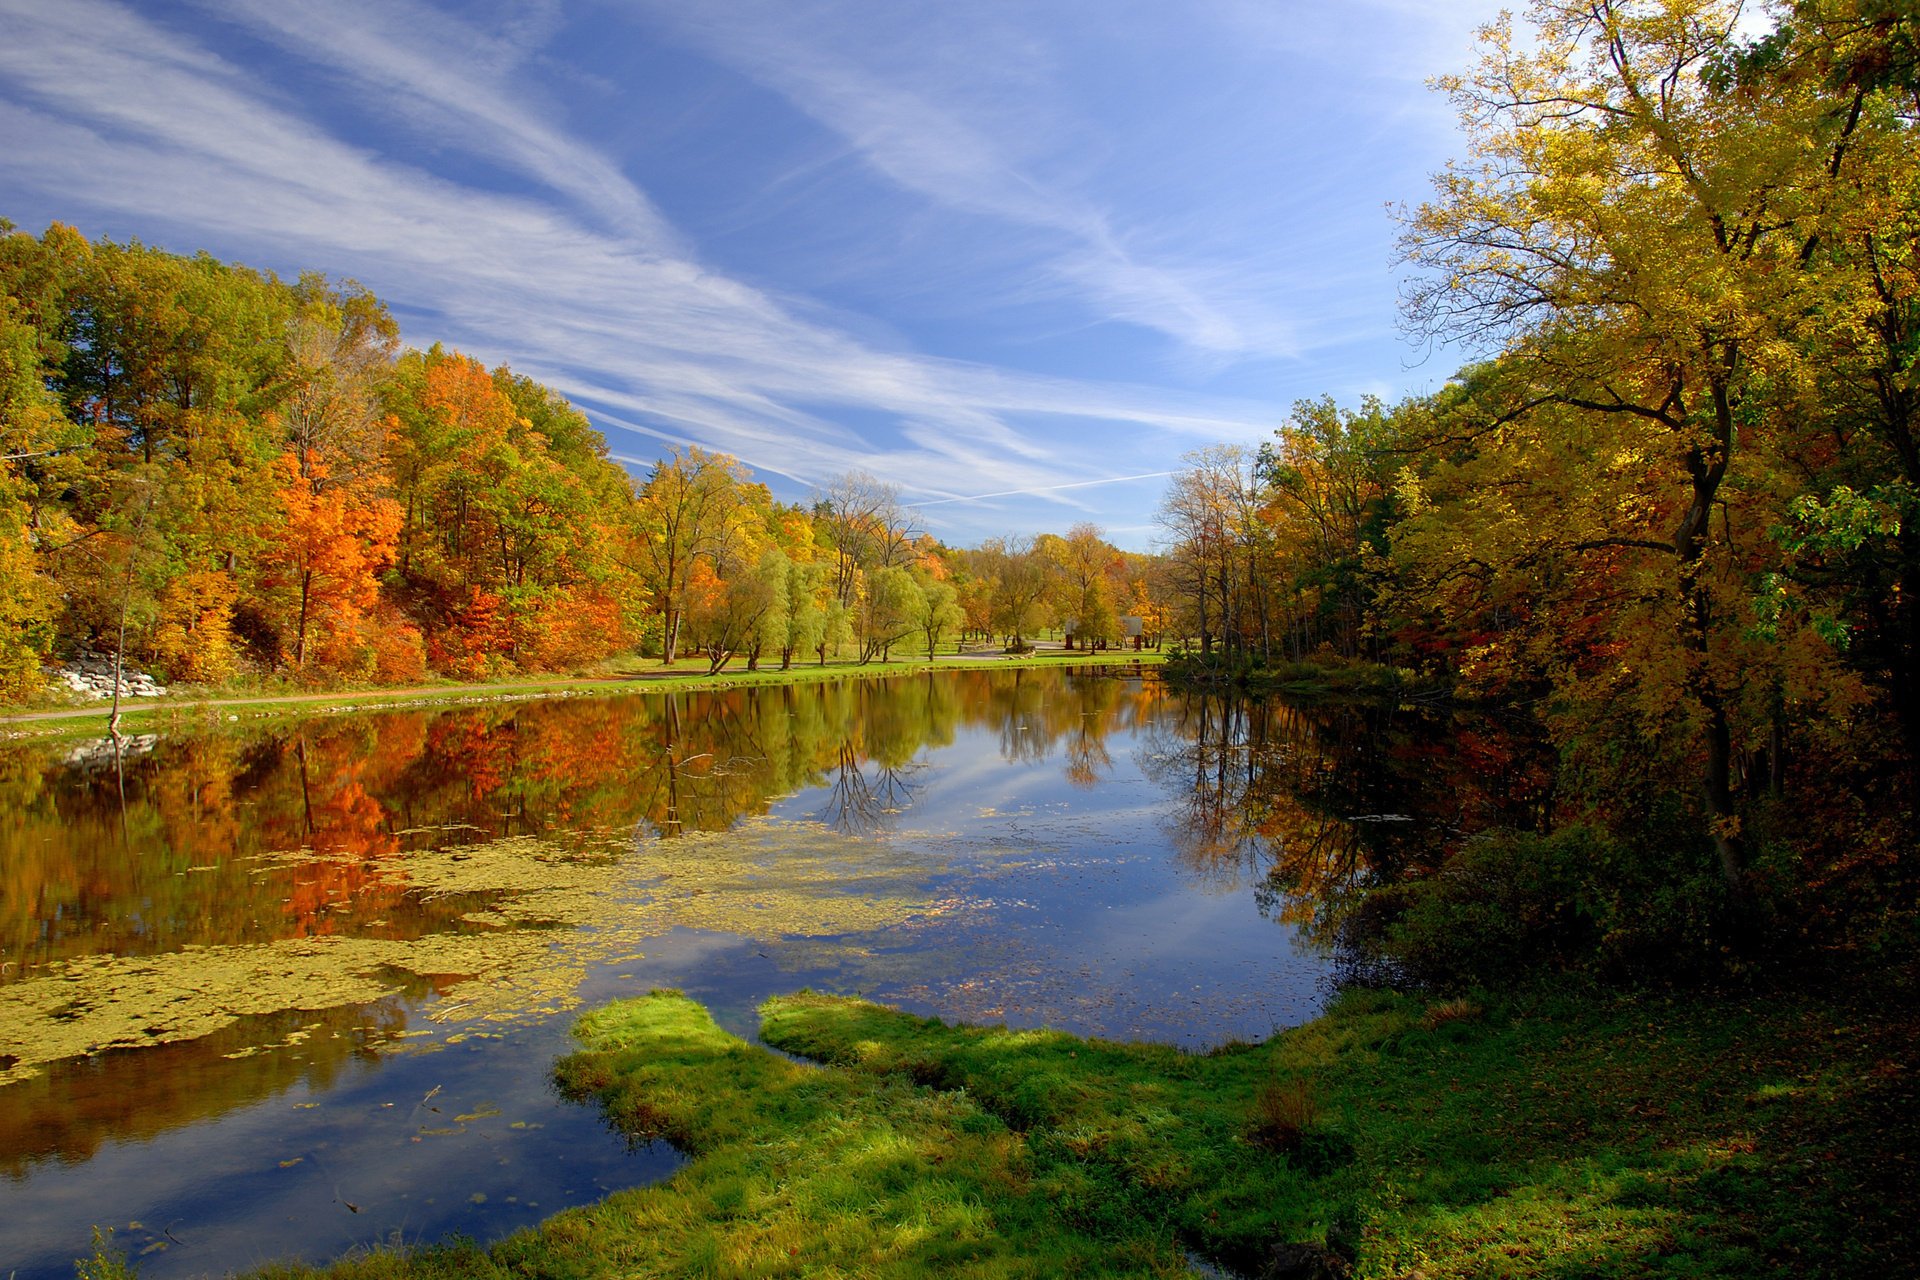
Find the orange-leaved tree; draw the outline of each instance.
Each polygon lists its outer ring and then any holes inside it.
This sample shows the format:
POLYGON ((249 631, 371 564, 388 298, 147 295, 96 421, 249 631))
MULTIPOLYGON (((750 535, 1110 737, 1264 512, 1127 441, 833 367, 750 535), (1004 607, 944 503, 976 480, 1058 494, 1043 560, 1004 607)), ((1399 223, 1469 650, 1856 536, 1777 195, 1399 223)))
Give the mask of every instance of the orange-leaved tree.
POLYGON ((282 652, 297 672, 305 672, 312 652, 320 648, 337 662, 346 658, 342 644, 356 637, 361 621, 379 602, 379 574, 391 561, 402 518, 398 503, 372 492, 367 484, 328 485, 329 466, 310 455, 303 460, 287 452, 276 461, 278 519, 265 529, 259 582, 280 636, 282 652))

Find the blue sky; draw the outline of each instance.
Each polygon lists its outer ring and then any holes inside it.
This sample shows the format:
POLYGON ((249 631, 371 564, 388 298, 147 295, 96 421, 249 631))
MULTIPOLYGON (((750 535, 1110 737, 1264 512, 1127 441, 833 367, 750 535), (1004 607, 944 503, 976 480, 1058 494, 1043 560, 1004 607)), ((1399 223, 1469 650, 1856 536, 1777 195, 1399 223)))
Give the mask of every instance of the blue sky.
POLYGON ((290 275, 306 268, 358 279, 390 303, 412 345, 440 342, 552 384, 589 413, 617 455, 640 472, 676 442, 735 453, 787 500, 855 468, 897 485, 934 534, 956 544, 1096 522, 1121 546, 1147 547, 1166 475, 1194 447, 1266 439, 1298 397, 1418 393, 1446 381, 1459 357, 1413 349, 1396 332, 1393 201, 1417 201, 1459 141, 1449 109, 1423 82, 1472 59, 1472 31, 1498 7, 1478 0, 1312 4, 1290 0, 860 0, 591 0, 438 6, 413 0, 0 1, 0 213, 33 232, 58 218, 91 235, 210 253, 290 275))

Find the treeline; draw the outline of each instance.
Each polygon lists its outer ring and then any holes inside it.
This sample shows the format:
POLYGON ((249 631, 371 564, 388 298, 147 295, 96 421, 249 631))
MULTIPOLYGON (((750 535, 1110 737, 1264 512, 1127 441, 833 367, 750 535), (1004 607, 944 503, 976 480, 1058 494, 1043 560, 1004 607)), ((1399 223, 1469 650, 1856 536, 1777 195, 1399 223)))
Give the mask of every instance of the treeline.
POLYGON ((1493 351, 1437 393, 1394 405, 1303 402, 1269 447, 1193 454, 1165 503, 1177 632, 1194 634, 1211 667, 1241 670, 1321 654, 1391 663, 1465 694, 1537 707, 1561 749, 1561 815, 1597 819, 1685 863, 1684 848, 1705 848, 1730 900, 1750 899, 1772 877, 1824 881, 1834 902, 1861 879, 1903 882, 1912 861, 1913 761, 1920 756, 1920 520, 1920 23, 1909 6, 1873 0, 1804 0, 1759 40, 1736 34, 1737 7, 1698 0, 1551 0, 1531 7, 1532 31, 1489 28, 1473 72, 1442 81, 1468 132, 1469 153, 1438 175, 1431 200, 1403 213, 1405 258, 1417 269, 1405 310, 1417 333, 1493 351), (1783 847, 1822 850, 1818 867, 1772 860, 1783 847))
POLYGON ((586 418, 548 387, 440 348, 403 351, 389 310, 365 289, 307 274, 291 282, 202 255, 186 258, 139 244, 93 243, 61 224, 37 238, 0 225, 0 699, 19 700, 41 687, 43 660, 85 648, 122 654, 171 680, 215 684, 274 674, 319 687, 577 668, 638 648, 668 659, 699 649, 716 669, 739 653, 751 663, 853 652, 870 661, 904 647, 927 652, 955 633, 1001 634, 1013 645, 1038 627, 1068 624, 1087 642, 1118 639, 1122 613, 1154 618, 1148 558, 1117 551, 1092 528, 957 551, 924 536, 891 488, 857 474, 829 486, 808 506, 781 505, 733 459, 688 448, 660 462, 642 484, 617 464, 586 418))
POLYGON ((122 652, 176 680, 224 682, 249 669, 283 669, 309 681, 416 681, 430 670, 473 675, 501 664, 541 669, 595 659, 621 644, 633 628, 629 569, 620 562, 618 532, 630 519, 632 488, 584 417, 543 386, 442 350, 401 352, 389 311, 365 290, 307 275, 293 282, 213 260, 88 240, 57 224, 42 237, 0 235, 0 410, 7 464, 0 478, 0 683, 14 697, 36 686, 41 658, 71 646, 122 652))

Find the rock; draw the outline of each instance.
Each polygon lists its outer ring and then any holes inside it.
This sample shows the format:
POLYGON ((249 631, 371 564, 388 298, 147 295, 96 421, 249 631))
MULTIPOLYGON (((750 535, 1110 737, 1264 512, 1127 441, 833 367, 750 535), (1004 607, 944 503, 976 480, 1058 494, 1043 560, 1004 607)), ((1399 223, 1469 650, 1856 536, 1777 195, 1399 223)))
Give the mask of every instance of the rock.
MULTIPOLYGON (((113 655, 84 650, 71 661, 51 674, 52 681, 78 695, 101 699, 111 699, 115 689, 113 655)), ((151 676, 127 664, 120 671, 119 691, 122 698, 155 698, 167 696, 168 690, 151 676)))
POLYGON ((68 766, 92 771, 110 770, 118 763, 131 758, 149 754, 158 746, 159 738, 156 734, 125 735, 117 744, 110 738, 81 744, 70 748, 63 759, 68 766))
POLYGON ((1283 1243, 1273 1247, 1258 1274, 1260 1280, 1347 1280, 1351 1273, 1350 1265, 1344 1258, 1321 1245, 1308 1243, 1283 1243))

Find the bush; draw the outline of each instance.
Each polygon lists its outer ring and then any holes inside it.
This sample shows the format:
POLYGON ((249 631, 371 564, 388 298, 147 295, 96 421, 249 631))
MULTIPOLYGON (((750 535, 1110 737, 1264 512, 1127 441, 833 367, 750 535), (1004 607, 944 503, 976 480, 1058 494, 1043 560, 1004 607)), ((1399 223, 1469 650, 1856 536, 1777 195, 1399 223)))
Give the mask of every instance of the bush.
POLYGON ((1535 971, 1575 971, 1610 980, 1680 976, 1713 962, 1726 898, 1706 851, 1666 856, 1578 825, 1546 836, 1521 832, 1498 832, 1469 841, 1434 876, 1375 890, 1356 919, 1357 944, 1379 955, 1412 981, 1439 988, 1504 987, 1535 971))

